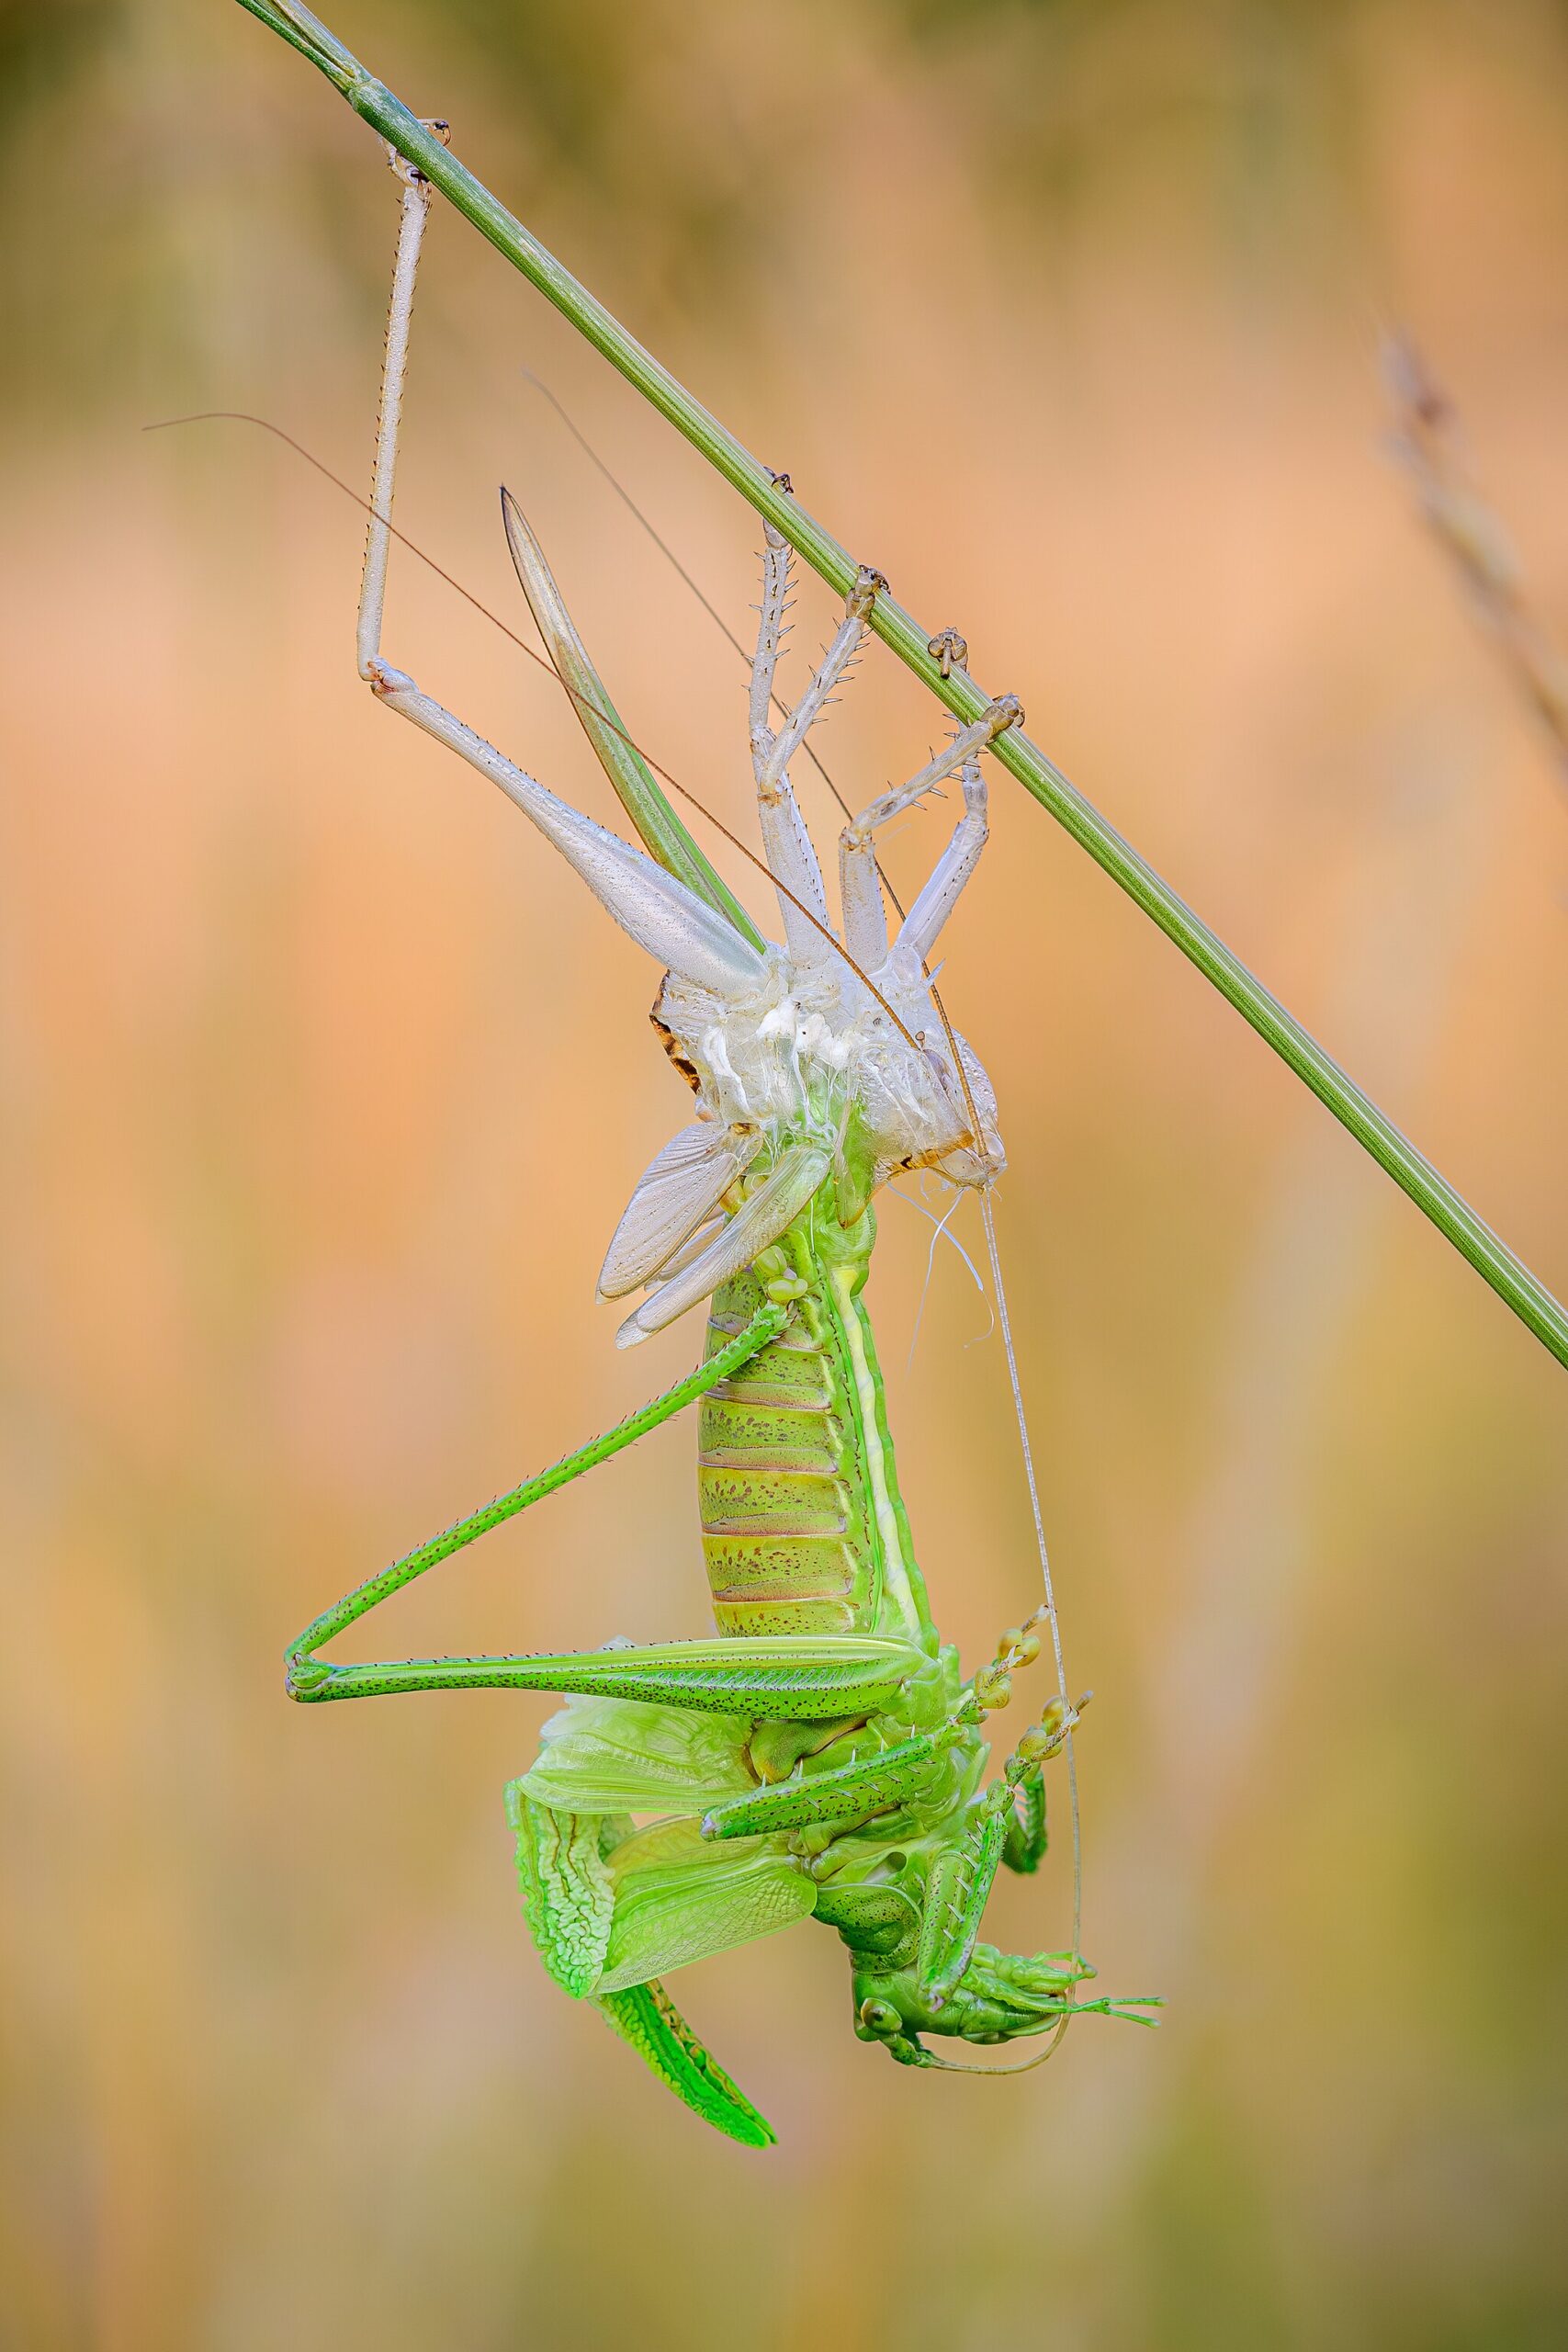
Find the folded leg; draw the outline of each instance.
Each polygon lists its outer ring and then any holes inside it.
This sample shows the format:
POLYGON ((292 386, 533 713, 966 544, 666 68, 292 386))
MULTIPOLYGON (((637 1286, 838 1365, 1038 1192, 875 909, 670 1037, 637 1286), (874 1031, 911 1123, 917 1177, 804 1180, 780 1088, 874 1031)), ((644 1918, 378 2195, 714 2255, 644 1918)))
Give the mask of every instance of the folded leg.
POLYGON ((776 530, 765 526, 764 571, 757 656, 753 665, 750 709, 750 738, 761 827, 768 863, 779 885, 786 942, 793 960, 804 964, 822 963, 831 952, 825 888, 819 865, 790 783, 789 763, 825 710, 865 640, 868 616, 882 576, 863 566, 846 601, 845 615, 799 701, 775 731, 770 722, 774 672, 787 600, 789 548, 776 530))
MULTIPOLYGON (((367 1688, 364 1672, 384 1672, 379 1668, 336 1668, 314 1655, 389 1597, 496 1526, 611 1458, 725 1381, 781 1334, 791 1311, 766 1302, 741 1329, 683 1379, 599 1436, 462 1520, 367 1580, 316 1619, 289 1647, 289 1688, 296 1698, 344 1698, 367 1688)), ((406 1660, 415 1666, 465 1663, 471 1670, 485 1660, 406 1660)), ((417 1685, 400 1680, 387 1689, 412 1689, 417 1685)))
POLYGON ((828 927, 826 895, 819 864, 786 773, 769 780, 769 763, 778 740, 770 720, 774 678, 789 603, 790 548, 773 526, 765 523, 761 599, 750 696, 750 737, 765 862, 776 884, 786 945, 794 961, 818 962, 830 950, 819 926, 828 927))
POLYGON ((925 766, 903 785, 882 795, 841 831, 840 845, 840 898, 846 949, 863 970, 879 970, 889 960, 886 920, 874 854, 874 834, 955 774, 961 776, 965 809, 947 847, 900 929, 891 953, 914 980, 977 863, 987 836, 987 794, 978 755, 1021 715, 1015 699, 1009 697, 992 705, 981 719, 960 730, 925 766))
MULTIPOLYGON (((623 928, 660 962, 724 996, 753 987, 763 970, 762 955, 728 917, 704 876, 717 881, 702 860, 687 882, 582 815, 507 759, 383 656, 381 640, 393 495, 417 266, 430 202, 430 186, 415 169, 400 161, 396 166, 402 187, 402 211, 389 310, 379 410, 372 511, 363 571, 356 641, 359 672, 383 703, 456 752, 506 793, 580 874, 623 928)), ((644 765, 636 783, 645 796, 660 797, 644 765)))
POLYGON ((965 1726, 956 1721, 840 1765, 722 1802, 705 1812, 700 1827, 704 1838, 717 1840, 746 1838, 829 1823, 838 1827, 863 1821, 918 1799, 930 1781, 930 1766, 962 1736, 965 1726))

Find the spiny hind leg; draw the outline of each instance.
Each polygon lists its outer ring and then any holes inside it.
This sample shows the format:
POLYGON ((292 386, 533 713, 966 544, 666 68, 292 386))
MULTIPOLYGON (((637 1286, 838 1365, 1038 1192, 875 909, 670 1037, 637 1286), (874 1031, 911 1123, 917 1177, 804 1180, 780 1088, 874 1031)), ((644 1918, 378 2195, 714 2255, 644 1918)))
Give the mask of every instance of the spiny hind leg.
MULTIPOLYGON (((408 368, 412 308, 421 252, 432 199, 431 185, 418 169, 392 151, 389 160, 401 188, 400 227, 389 306, 377 422, 375 467, 357 615, 356 656, 359 673, 380 700, 456 752, 514 798, 522 797, 532 782, 516 766, 382 656, 382 629, 400 425, 408 368)), ((430 127, 445 139, 446 125, 434 122, 430 127)))
POLYGON ((391 509, 415 275, 430 199, 429 185, 415 168, 398 163, 403 195, 379 407, 376 473, 361 590, 357 638, 358 669, 379 699, 468 762, 519 806, 574 868, 628 934, 664 965, 722 993, 752 984, 761 967, 760 956, 715 900, 724 888, 678 825, 639 755, 623 743, 635 780, 627 806, 656 857, 636 851, 537 783, 382 656, 381 635, 391 509), (645 792, 649 799, 640 811, 636 804, 645 792))
POLYGON ((826 1723, 886 1711, 921 1660, 903 1645, 865 1637, 801 1635, 778 1644, 741 1639, 619 1646, 560 1653, 489 1654, 336 1665, 297 1648, 289 1657, 289 1695, 305 1703, 450 1689, 502 1688, 605 1697, 765 1721, 826 1723))
MULTIPOLYGON (((382 635, 400 425, 408 368, 412 308, 420 257, 432 199, 431 185, 417 168, 391 150, 389 161, 401 188, 400 226, 388 313, 383 365, 378 409, 374 476, 357 613, 356 654, 358 673, 382 702, 457 752, 513 798, 524 797, 533 780, 382 656, 382 635)), ((448 126, 436 121, 428 126, 445 139, 448 126)))
POLYGON ((727 1378, 778 1334, 788 1311, 766 1303, 743 1329, 681 1383, 604 1434, 367 1581, 314 1621, 288 1649, 288 1673, 290 1694, 307 1703, 436 1689, 500 1687, 541 1690, 781 1723, 828 1723, 886 1711, 926 1664, 920 1653, 908 1645, 868 1636, 829 1635, 616 1646, 598 1651, 377 1661, 342 1665, 320 1657, 319 1650, 386 1599, 498 1524, 605 1460, 727 1378))
MULTIPOLYGON (((407 372, 412 312, 419 259, 431 201, 431 186, 418 168, 392 152, 391 167, 402 188, 400 222, 389 310, 378 411, 371 518, 368 525, 359 600, 356 645, 359 675, 374 684, 380 665, 380 645, 400 419, 407 372)), ((448 130, 445 121, 426 124, 445 143, 448 130)))
MULTIPOLYGON (((744 1327, 682 1381, 581 1447, 470 1514, 368 1579, 319 1615, 291 1645, 288 1653, 288 1687, 298 1698, 320 1698, 334 1676, 348 1671, 325 1664, 315 1654, 394 1593, 497 1526, 611 1458, 728 1378, 778 1335, 787 1318, 787 1309, 766 1301, 744 1327)), ((344 1684, 344 1695, 364 1685, 344 1684)))

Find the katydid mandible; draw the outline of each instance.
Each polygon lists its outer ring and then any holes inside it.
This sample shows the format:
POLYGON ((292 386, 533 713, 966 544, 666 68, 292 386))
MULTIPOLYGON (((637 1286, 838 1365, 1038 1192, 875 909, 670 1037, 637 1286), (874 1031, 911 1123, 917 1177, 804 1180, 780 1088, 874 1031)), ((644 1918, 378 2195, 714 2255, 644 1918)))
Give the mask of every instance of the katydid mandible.
POLYGON ((863 644, 880 575, 863 569, 824 656, 791 714, 773 724, 790 550, 768 526, 749 726, 763 860, 779 893, 784 944, 767 944, 681 824, 609 704, 525 518, 503 501, 510 550, 555 666, 649 854, 602 828, 541 786, 383 658, 380 634, 413 285, 431 192, 418 171, 393 156, 402 200, 357 634, 358 670, 376 695, 500 786, 665 972, 652 1019, 695 1112, 639 1179, 598 1279, 602 1299, 641 1297, 616 1335, 629 1348, 705 1303, 707 1342, 698 1369, 626 1420, 374 1577, 310 1624, 288 1653, 288 1690, 304 1703, 456 1687, 551 1690, 569 1702, 544 1727, 539 1759, 506 1791, 526 1918, 547 1970, 568 1994, 588 1999, 696 2114, 743 2145, 770 2145, 773 2132, 687 2027, 660 1980, 682 1965, 811 1917, 835 1929, 849 1951, 855 2033, 908 2066, 942 2064, 922 2036, 989 2045, 1050 2032, 1086 2009, 1137 2019, 1148 2004, 1080 1996, 1090 1969, 1077 1951, 1010 1956, 978 1939, 998 1868, 1032 1873, 1046 1852, 1043 1768, 1078 1718, 1062 1686, 989 1782, 983 1724, 1039 1652, 1046 1609, 1002 1635, 993 1659, 968 1678, 937 1632, 909 1539, 863 1291, 875 1229, 873 1196, 890 1177, 913 1169, 983 1192, 1004 1166, 990 1081, 934 1000, 926 960, 986 846, 986 751, 1021 714, 1007 697, 845 827, 839 844, 839 931, 788 770, 863 644), (717 1638, 565 1653, 334 1663, 320 1651, 392 1591, 693 1404, 698 1405, 700 1518, 717 1638), (890 939, 874 846, 880 829, 955 777, 963 813, 931 876, 890 939))

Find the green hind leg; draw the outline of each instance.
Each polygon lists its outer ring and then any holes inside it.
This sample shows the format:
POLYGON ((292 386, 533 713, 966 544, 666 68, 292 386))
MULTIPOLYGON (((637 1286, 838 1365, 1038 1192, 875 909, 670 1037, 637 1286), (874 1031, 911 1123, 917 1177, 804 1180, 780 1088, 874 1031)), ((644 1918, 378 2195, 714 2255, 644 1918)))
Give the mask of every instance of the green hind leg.
POLYGON ((592 1651, 526 1651, 479 1658, 385 1658, 362 1665, 336 1665, 314 1655, 356 1620, 462 1547, 600 1464, 728 1377, 785 1328, 788 1308, 764 1305, 738 1336, 664 1394, 564 1458, 363 1583, 301 1633, 286 1656, 288 1695, 312 1706, 333 1698, 380 1698, 395 1691, 459 1691, 463 1689, 508 1689, 512 1691, 577 1691, 782 1722, 830 1722, 842 1714, 869 1714, 888 1702, 925 1661, 904 1644, 846 1634, 798 1634, 773 1642, 667 1642, 592 1651))
POLYGON ((580 1449, 459 1521, 360 1586, 311 1623, 287 1653, 289 1693, 303 1699, 319 1695, 322 1676, 311 1663, 315 1652, 379 1603, 479 1536, 586 1473, 667 1420, 740 1367, 778 1335, 788 1317, 788 1309, 766 1302, 739 1334, 680 1383, 580 1449))
POLYGON ((306 1703, 435 1689, 501 1687, 613 1696, 773 1720, 813 1722, 871 1712, 886 1703, 924 1661, 904 1645, 864 1637, 792 1637, 773 1642, 714 1641, 557 1654, 518 1654, 334 1664, 315 1653, 383 1600, 480 1535, 593 1468, 716 1385, 778 1336, 789 1310, 766 1303, 740 1333, 675 1386, 581 1449, 471 1515, 366 1582, 321 1616, 292 1644, 286 1658, 289 1695, 306 1703))
POLYGON ((888 1708, 923 1659, 907 1645, 871 1636, 783 1636, 773 1642, 718 1639, 547 1654, 505 1654, 336 1665, 303 1655, 290 1656, 290 1694, 304 1703, 443 1689, 505 1688, 615 1698, 767 1721, 825 1724, 888 1708))

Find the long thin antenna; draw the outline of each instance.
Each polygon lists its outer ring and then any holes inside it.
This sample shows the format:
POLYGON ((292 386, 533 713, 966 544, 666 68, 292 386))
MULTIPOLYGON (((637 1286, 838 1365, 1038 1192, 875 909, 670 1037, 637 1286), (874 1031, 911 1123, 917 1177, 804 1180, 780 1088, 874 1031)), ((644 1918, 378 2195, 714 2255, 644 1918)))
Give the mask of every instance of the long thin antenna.
MULTIPOLYGON (((1054 1589, 1054 1580, 1000 1259, 992 1197, 988 1189, 981 1191, 980 1203, 998 1319, 1002 1340, 1032 1519, 1060 1700, 1070 1709, 1064 1645, 1054 1589)), ((1081 1843, 1077 1778, 1072 1735, 1069 1729, 1063 1742, 1067 1764, 1073 1854, 1073 1953, 1078 1957, 1081 1944, 1081 1843)))
MULTIPOLYGON (((1001 1333, 1029 1495, 1044 1594, 1043 1614, 1048 1621, 1060 1701, 1072 1720, 1062 1638, 1032 1453, 1001 1267, 991 1194, 988 1188, 981 1192, 981 1204, 997 1315, 1001 1333)), ((1072 1954, 1075 1961, 1081 1959, 1082 1867, 1081 1821, 1076 1757, 1070 1729, 1062 1742, 1066 1760, 1072 1855, 1072 1954)), ((1015 2066, 983 2067, 943 2059, 928 2052, 927 2063, 933 2068, 986 2076, 1013 2075, 1035 2069, 1054 2055, 1067 2030, 1076 2007, 1067 2005, 1037 2053, 1015 2066)))
MULTIPOLYGON (((573 418, 553 390, 532 369, 525 366, 522 376, 547 400, 574 439, 699 603, 750 672, 752 661, 740 639, 573 418)), ((853 811, 815 748, 807 741, 801 747, 818 773, 845 818, 852 820, 853 811)), ((787 722, 793 716, 793 710, 775 691, 770 699, 787 722)), ((883 885, 902 921, 904 912, 883 876, 883 885)))
POLYGON ((547 401, 576 442, 680 577, 748 667, 750 662, 743 644, 692 574, 575 421, 557 394, 532 368, 524 366, 522 375, 547 401))
MULTIPOLYGON (((569 681, 547 653, 541 654, 393 523, 377 515, 376 508, 290 434, 271 421, 249 412, 213 411, 155 421, 141 428, 148 433, 206 421, 237 421, 252 424, 276 436, 381 525, 387 532, 493 626, 529 660, 555 679, 564 692, 640 755, 654 774, 691 806, 740 854, 750 861, 794 905, 867 989, 913 1051, 919 1051, 919 1042, 892 1005, 826 923, 798 899, 759 855, 635 739, 569 681)), ((960 1084, 973 1121, 975 1114, 967 1081, 960 1069, 960 1084)))

